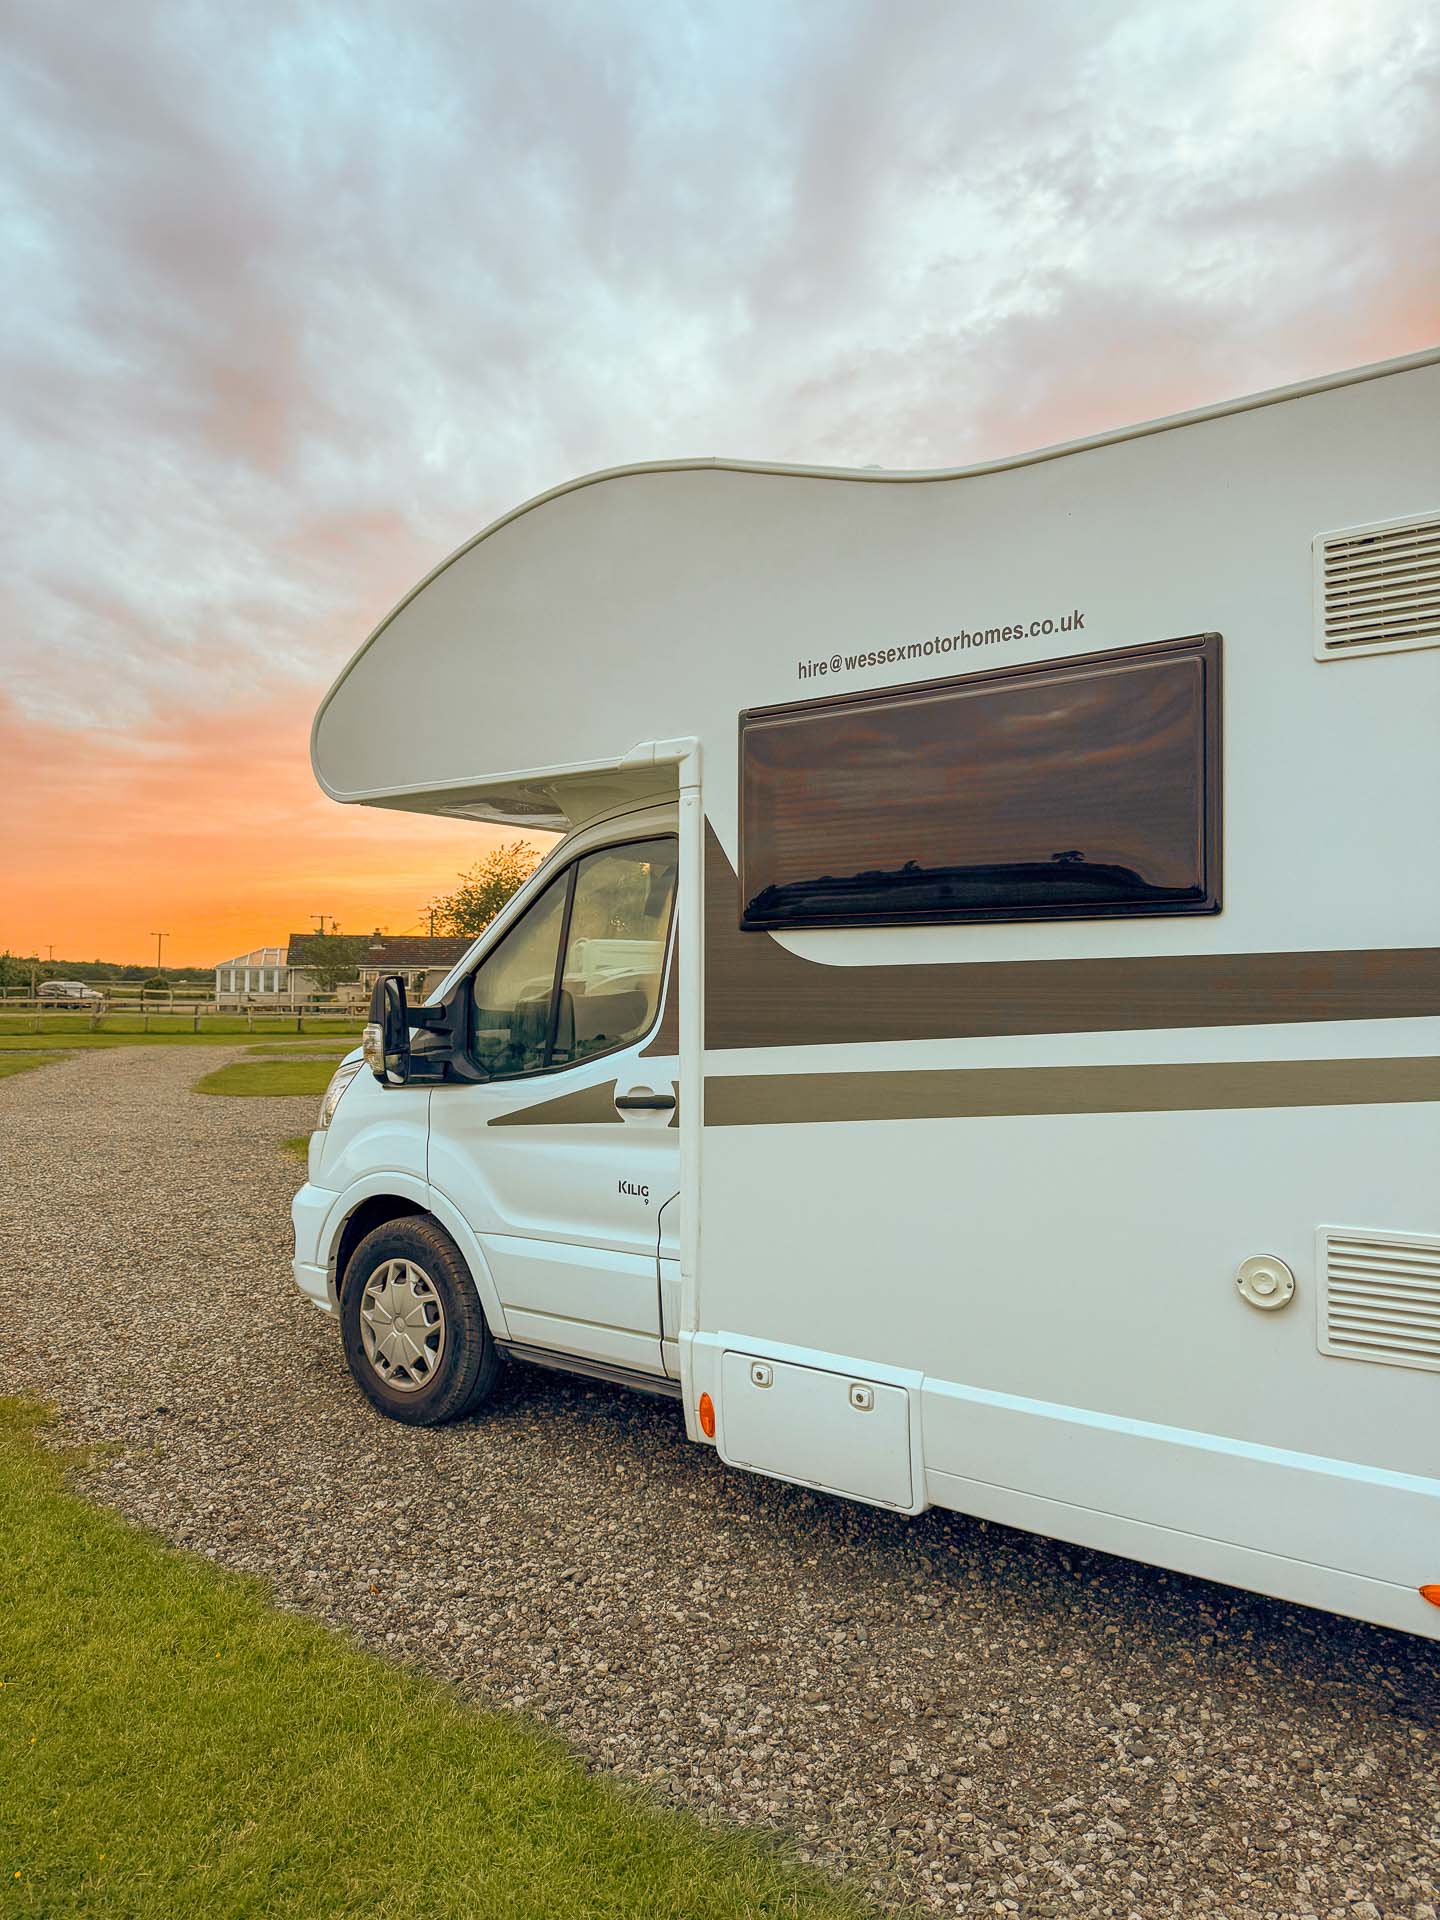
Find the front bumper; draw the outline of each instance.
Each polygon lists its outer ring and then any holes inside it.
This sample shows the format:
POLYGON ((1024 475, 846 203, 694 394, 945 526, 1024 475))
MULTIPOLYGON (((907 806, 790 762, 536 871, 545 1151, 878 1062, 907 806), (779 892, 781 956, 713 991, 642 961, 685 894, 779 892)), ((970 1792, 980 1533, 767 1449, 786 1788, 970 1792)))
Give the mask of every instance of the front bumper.
POLYGON ((291 1209, 295 1238, 295 1248, 292 1269, 297 1288, 311 1303, 324 1312, 333 1313, 336 1304, 330 1274, 328 1252, 323 1239, 325 1226, 336 1198, 334 1192, 312 1186, 307 1181, 294 1196, 291 1209))

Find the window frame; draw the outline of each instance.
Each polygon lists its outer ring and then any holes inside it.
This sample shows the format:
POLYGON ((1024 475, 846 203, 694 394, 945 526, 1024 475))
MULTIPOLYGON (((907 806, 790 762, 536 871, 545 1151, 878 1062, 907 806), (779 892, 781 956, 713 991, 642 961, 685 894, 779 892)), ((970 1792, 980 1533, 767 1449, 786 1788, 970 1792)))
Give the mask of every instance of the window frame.
POLYGON ((738 920, 741 931, 777 934, 927 925, 1002 924, 1057 924, 1080 920, 1144 919, 1216 914, 1221 911, 1223 862, 1222 729, 1222 635, 1215 630, 1085 654, 1008 665, 979 672, 876 687, 740 711, 738 727, 738 920), (1193 900, 1163 903, 1066 903, 1028 907, 1005 905, 780 920, 749 913, 755 894, 746 833, 746 735, 751 724, 783 717, 792 719, 945 691, 960 693, 1073 670, 1082 672, 1110 666, 1120 669, 1169 657, 1194 657, 1203 668, 1200 825, 1203 893, 1193 900))
POLYGON ((491 1072, 480 1056, 472 1034, 467 1039, 467 1054, 486 1076, 484 1084, 502 1084, 576 1070, 648 1041, 659 1027, 664 1014, 669 979, 678 897, 678 870, 662 945, 659 991, 652 1020, 642 1032, 577 1060, 548 1062, 557 1029, 564 964, 567 954, 578 868, 589 857, 664 840, 672 841, 679 852, 679 834, 672 827, 635 834, 618 841, 603 841, 577 851, 563 866, 546 876, 546 882, 464 975, 468 1027, 473 1027, 475 978, 480 970, 520 925, 553 885, 563 885, 565 890, 555 968, 552 978, 545 1047, 547 1065, 509 1072, 491 1072))

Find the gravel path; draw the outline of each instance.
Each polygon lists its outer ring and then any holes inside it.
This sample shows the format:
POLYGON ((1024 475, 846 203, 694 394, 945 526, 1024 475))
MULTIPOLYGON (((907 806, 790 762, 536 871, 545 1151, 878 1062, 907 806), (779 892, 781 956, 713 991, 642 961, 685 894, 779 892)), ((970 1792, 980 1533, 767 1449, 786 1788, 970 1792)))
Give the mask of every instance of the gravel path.
POLYGON ((63 1409, 67 1438, 120 1443, 90 1477, 95 1493, 184 1546, 270 1579, 279 1597, 452 1681, 481 1703, 520 1706, 562 1733, 586 1758, 713 1815, 789 1830, 805 1854, 888 1898, 973 1915, 1395 1916, 1432 1920, 1440 1903, 1440 1659, 1432 1646, 943 1513, 908 1521, 724 1470, 710 1451, 688 1447, 674 1406, 515 1368, 498 1403, 476 1422, 428 1434, 379 1421, 347 1382, 335 1327, 296 1298, 288 1275, 288 1199, 301 1174, 277 1143, 311 1125, 313 1099, 206 1099, 188 1089, 233 1049, 97 1051, 0 1083, 0 1203, 7 1310, 0 1390, 39 1393, 63 1409))

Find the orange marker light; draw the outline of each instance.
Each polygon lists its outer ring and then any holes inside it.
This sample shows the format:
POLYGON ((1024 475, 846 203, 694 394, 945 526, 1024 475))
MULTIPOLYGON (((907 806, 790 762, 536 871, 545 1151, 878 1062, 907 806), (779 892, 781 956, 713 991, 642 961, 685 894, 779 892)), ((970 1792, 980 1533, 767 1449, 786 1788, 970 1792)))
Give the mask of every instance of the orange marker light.
MULTIPOLYGON (((707 1439, 713 1439, 715 1434, 715 1415, 713 1403, 708 1393, 701 1393, 697 1408, 699 1424, 703 1433, 707 1439)), ((1440 1604, 1440 1589, 1435 1589, 1436 1604, 1440 1604)), ((1428 1598, 1432 1597, 1430 1592, 1422 1589, 1428 1598)))
POLYGON ((1440 1583, 1434 1583, 1421 1586, 1418 1590, 1422 1598, 1436 1607, 1440 1607, 1440 1583))

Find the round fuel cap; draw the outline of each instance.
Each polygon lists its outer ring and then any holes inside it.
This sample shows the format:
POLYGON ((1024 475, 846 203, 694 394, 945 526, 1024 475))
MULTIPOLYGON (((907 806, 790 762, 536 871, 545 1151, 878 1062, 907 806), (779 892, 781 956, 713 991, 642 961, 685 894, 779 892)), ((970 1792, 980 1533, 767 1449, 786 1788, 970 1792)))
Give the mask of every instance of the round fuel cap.
POLYGON ((1236 1275, 1236 1285, 1241 1296, 1251 1306, 1261 1310, 1277 1310, 1287 1305, 1295 1293, 1296 1283, 1293 1272, 1285 1262, 1276 1256, 1252 1256, 1242 1262, 1236 1275))

